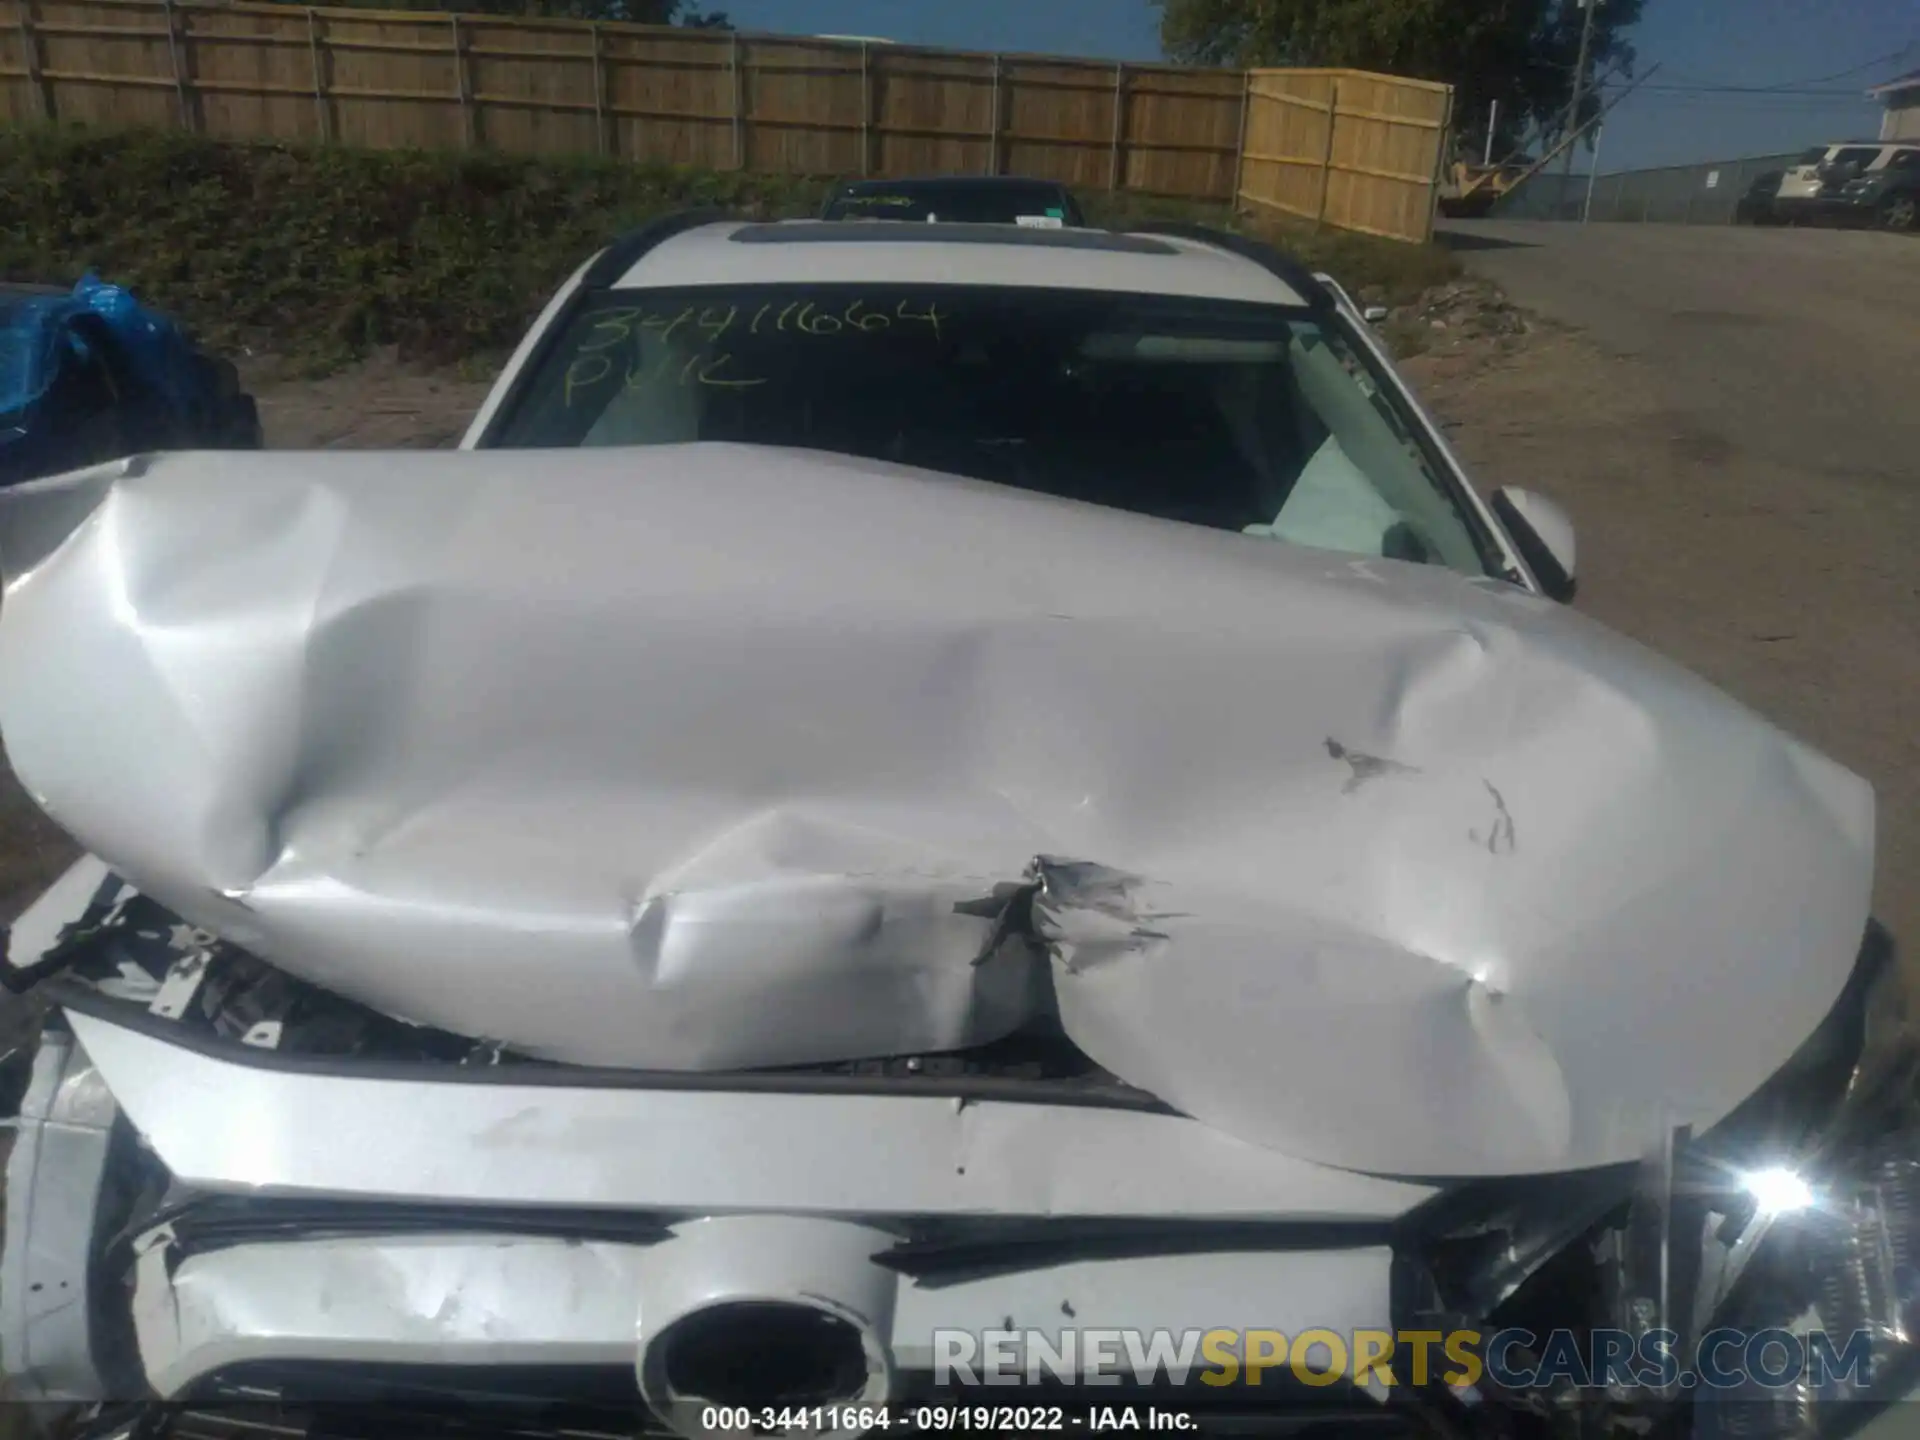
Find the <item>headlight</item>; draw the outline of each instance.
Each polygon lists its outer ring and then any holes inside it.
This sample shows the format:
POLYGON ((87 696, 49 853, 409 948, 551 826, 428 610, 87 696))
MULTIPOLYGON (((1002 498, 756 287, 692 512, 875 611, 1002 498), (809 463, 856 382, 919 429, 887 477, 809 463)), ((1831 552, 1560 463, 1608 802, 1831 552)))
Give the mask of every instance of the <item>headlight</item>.
POLYGON ((1780 1070, 1696 1144, 1697 1153, 1722 1169, 1728 1184, 1740 1189, 1741 1179, 1784 1166, 1803 1174, 1835 1152, 1887 1131, 1899 1122, 1887 1112, 1911 1104, 1914 1057, 1909 1035, 1905 990, 1890 935, 1876 923, 1869 926, 1853 973, 1829 1014, 1780 1070))
POLYGON ((1750 1378, 1737 1388, 1700 1392, 1696 1436, 1797 1440, 1844 1435, 1874 1416, 1880 1402, 1900 1399, 1920 1385, 1920 1106, 1916 1106, 1916 1044, 1907 1024, 1904 989, 1883 931, 1877 957, 1864 957, 1858 1022, 1858 1060, 1819 1134, 1734 1177, 1751 1210, 1734 1245, 1750 1244, 1753 1257, 1732 1284, 1711 1323, 1749 1334, 1778 1329, 1794 1339, 1804 1372, 1770 1385, 1750 1378))
MULTIPOLYGON (((1871 1401, 1920 1386, 1920 1109, 1915 1102, 1916 1054, 1891 938, 1870 924, 1854 972, 1827 1017, 1762 1088, 1705 1135, 1674 1132, 1652 1146, 1644 1163, 1578 1174, 1478 1183, 1447 1192, 1411 1217, 1421 1233, 1413 1251, 1437 1294, 1436 1312, 1488 1328, 1518 1327, 1540 1334, 1579 1326, 1641 1341, 1658 1332, 1675 1337, 1677 1354, 1704 1360, 1703 1345, 1736 1343, 1737 1371, 1754 1375, 1750 1344, 1759 1332, 1784 1355, 1795 1348, 1804 1368, 1788 1377, 1769 1367, 1732 1388, 1714 1388, 1724 1370, 1657 1382, 1604 1383, 1607 1404, 1642 1417, 1694 1415, 1694 1440, 1835 1440, 1847 1420, 1871 1418, 1871 1401)), ((1524 1407, 1585 1405, 1580 1394, 1552 1390, 1500 1398, 1524 1407)))
POLYGON ((1772 1329, 1793 1339, 1778 1349, 1800 1372, 1777 1371, 1772 1385, 1750 1377, 1733 1389, 1700 1391, 1696 1437, 1765 1437, 1769 1440, 1832 1440, 1872 1418, 1882 1403, 1900 1400, 1920 1385, 1920 1129, 1911 1129, 1885 1138, 1846 1171, 1808 1180, 1811 1203, 1775 1218, 1736 1300, 1718 1322, 1750 1336, 1772 1329))

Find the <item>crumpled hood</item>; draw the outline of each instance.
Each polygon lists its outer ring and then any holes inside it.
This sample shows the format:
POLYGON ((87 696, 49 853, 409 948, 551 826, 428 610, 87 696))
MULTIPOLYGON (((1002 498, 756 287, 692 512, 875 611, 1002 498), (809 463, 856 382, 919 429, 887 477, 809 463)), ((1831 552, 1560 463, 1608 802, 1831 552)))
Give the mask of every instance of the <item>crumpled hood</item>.
POLYGON ((1715 1122, 1781 1064, 1834 1002, 1858 948, 1871 889, 1873 800, 1867 785, 1685 672, 1568 610, 1499 583, 1180 526, 975 483, 811 453, 710 445, 623 451, 162 456, 27 487, 0 510, 8 584, 0 633, 0 725, 14 769, 47 812, 144 891, 296 974, 391 1013, 566 1061, 681 1071, 807 1063, 980 1044, 1055 1006, 1070 1038, 1110 1072, 1247 1141, 1346 1168, 1429 1176, 1550 1171, 1636 1158, 1666 1126, 1715 1122))

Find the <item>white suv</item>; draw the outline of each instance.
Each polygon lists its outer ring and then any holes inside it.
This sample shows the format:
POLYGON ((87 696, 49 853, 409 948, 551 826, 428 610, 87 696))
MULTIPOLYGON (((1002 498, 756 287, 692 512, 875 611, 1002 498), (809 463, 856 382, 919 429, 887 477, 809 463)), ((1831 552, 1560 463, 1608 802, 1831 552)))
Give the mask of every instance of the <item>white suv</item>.
POLYGON ((1913 224, 1912 206, 1887 206, 1882 192, 1891 185, 1894 195, 1909 193, 1908 174, 1920 166, 1920 143, 1852 142, 1813 147, 1801 154, 1784 175, 1773 205, 1774 217, 1787 223, 1832 220, 1878 221, 1889 228, 1906 229, 1913 224))

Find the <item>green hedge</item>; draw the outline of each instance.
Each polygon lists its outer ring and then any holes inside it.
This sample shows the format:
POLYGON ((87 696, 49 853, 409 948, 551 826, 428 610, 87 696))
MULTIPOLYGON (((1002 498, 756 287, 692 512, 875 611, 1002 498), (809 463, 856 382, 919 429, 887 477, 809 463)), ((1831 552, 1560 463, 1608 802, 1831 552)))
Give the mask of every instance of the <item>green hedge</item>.
MULTIPOLYGON (((180 319, 216 348, 249 344, 326 366, 384 344, 422 361, 459 361, 508 349, 562 279, 612 236, 657 212, 714 204, 768 217, 818 212, 826 181, 606 161, 213 142, 175 131, 98 132, 69 127, 0 128, 0 279, 68 284, 89 267, 180 319)), ((1382 274, 1424 284, 1437 262, 1432 251, 1359 237, 1301 237, 1292 244, 1314 262, 1322 245, 1341 279, 1363 286, 1382 274)), ((1097 223, 1119 223, 1147 214, 1226 221, 1224 208, 1098 196, 1086 196, 1097 223)))
POLYGON ((257 343, 318 359, 344 358, 372 346, 392 344, 421 359, 450 360, 511 346, 560 281, 611 236, 655 213, 690 206, 723 205, 765 215, 817 212, 822 182, 622 163, 212 142, 168 131, 98 133, 37 127, 0 132, 0 278, 68 283, 89 267, 181 319, 214 345, 257 343))

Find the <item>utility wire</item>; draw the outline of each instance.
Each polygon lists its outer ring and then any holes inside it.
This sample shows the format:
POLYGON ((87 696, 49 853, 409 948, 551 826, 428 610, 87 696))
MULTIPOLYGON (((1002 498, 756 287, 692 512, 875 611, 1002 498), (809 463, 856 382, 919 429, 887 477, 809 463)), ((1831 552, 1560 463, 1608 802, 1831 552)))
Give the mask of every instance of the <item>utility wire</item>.
MULTIPOLYGON (((1710 82, 1702 82, 1697 88, 1705 90, 1734 89, 1759 93, 1789 91, 1846 78, 1887 63, 1902 61, 1920 47, 1920 40, 1910 41, 1900 49, 1880 56, 1863 63, 1835 73, 1757 86, 1725 86, 1710 82)), ((1668 89, 1681 87, 1668 85, 1656 88, 1668 89)))
POLYGON ((1653 91, 1681 94, 1720 95, 1748 95, 1760 97, 1820 97, 1864 99, 1864 92, 1856 89, 1830 89, 1759 87, 1724 85, 1653 85, 1646 88, 1653 91))

